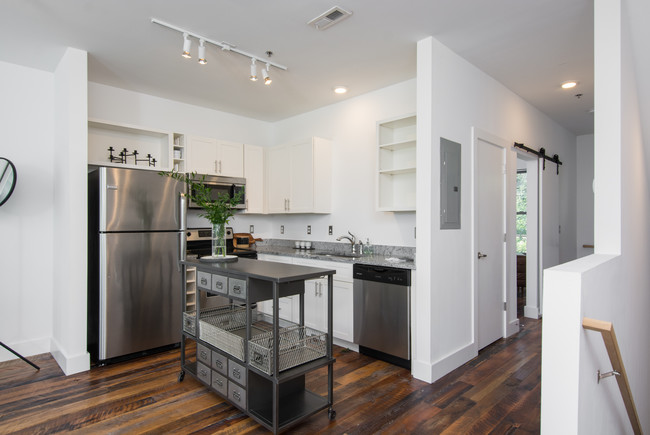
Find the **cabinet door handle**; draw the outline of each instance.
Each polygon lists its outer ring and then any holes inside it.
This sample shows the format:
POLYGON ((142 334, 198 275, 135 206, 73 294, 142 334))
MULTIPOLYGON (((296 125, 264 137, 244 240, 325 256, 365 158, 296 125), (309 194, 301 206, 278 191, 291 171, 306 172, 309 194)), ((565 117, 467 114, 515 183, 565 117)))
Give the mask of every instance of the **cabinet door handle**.
POLYGON ((235 391, 233 391, 233 398, 237 400, 238 402, 241 401, 241 394, 239 392, 235 391))
POLYGON ((207 279, 203 277, 201 279, 201 284, 203 285, 207 285, 207 279))
POLYGON ((220 281, 216 283, 215 287, 218 289, 223 289, 223 282, 220 281))
POLYGON ((218 162, 216 159, 214 162, 214 172, 218 174, 218 162))
POLYGON ((287 211, 290 211, 290 199, 287 199, 287 211))
POLYGON ((204 360, 207 360, 208 356, 207 352, 206 352, 202 350, 200 353, 200 358, 204 360))
POLYGON ((217 360, 216 363, 217 368, 223 368, 223 364, 221 360, 217 360))
POLYGON ((220 379, 216 379, 215 381, 221 388, 223 385, 223 381, 220 379))
POLYGON ((480 252, 478 252, 478 259, 484 258, 487 257, 487 254, 483 254, 480 252))
POLYGON ((233 369, 232 373, 233 377, 237 379, 241 379, 241 374, 239 370, 240 369, 233 369))
POLYGON ((233 288, 233 292, 239 294, 241 294, 241 287, 239 285, 235 285, 233 288))
POLYGON ((219 174, 223 173, 222 172, 222 162, 223 161, 219 160, 219 174))

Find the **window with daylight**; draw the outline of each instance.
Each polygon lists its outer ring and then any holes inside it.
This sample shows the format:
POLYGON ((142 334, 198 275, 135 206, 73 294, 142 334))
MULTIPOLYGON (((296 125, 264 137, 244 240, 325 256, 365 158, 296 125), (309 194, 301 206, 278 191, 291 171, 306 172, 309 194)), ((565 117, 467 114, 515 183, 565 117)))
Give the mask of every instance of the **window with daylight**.
POLYGON ((518 255, 526 255, 527 235, 527 174, 525 170, 523 171, 518 171, 516 181, 516 251, 518 255))

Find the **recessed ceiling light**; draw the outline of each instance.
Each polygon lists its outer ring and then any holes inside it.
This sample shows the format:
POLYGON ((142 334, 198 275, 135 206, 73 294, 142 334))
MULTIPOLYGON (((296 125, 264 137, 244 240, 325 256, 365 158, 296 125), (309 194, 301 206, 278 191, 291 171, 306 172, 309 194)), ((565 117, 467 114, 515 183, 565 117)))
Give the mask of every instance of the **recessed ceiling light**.
POLYGON ((571 89, 577 86, 577 82, 575 81, 569 81, 562 83, 561 87, 564 89, 571 89))
POLYGON ((337 86, 334 88, 334 92, 337 94, 344 94, 347 92, 347 88, 344 86, 337 86))

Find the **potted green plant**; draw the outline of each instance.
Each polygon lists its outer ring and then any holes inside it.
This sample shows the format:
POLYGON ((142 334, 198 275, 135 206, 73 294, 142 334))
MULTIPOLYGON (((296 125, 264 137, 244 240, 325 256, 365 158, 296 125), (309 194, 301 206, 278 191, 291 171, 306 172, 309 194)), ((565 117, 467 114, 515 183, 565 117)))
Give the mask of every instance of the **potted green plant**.
POLYGON ((240 202, 243 194, 243 190, 236 193, 232 198, 228 195, 223 193, 218 194, 216 200, 211 197, 211 189, 204 184, 205 178, 205 174, 199 177, 194 171, 190 174, 182 173, 174 171, 166 172, 159 172, 160 175, 170 177, 183 182, 189 187, 187 196, 195 203, 200 206, 204 211, 198 215, 206 218, 212 224, 212 257, 226 257, 226 226, 230 219, 234 214, 234 206, 240 202))

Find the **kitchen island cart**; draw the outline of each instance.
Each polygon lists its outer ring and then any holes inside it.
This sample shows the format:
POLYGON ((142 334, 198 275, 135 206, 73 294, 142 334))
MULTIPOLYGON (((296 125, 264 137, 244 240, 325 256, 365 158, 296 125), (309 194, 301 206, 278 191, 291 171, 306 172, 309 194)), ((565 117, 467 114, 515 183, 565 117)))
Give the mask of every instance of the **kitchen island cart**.
POLYGON ((234 263, 209 263, 198 260, 186 260, 181 262, 184 269, 196 267, 196 307, 183 310, 180 381, 189 373, 262 425, 275 433, 286 429, 327 408, 329 419, 335 418, 333 407, 333 364, 335 360, 332 355, 332 290, 334 270, 240 258, 234 263), (304 298, 305 280, 327 277, 329 291, 327 305, 328 318, 327 331, 319 331, 305 326, 304 311, 304 298), (328 396, 324 397, 309 390, 305 384, 305 374, 324 367, 328 369, 328 396), (298 295, 300 308, 299 323, 294 323, 281 319, 279 298, 298 295), (273 314, 268 315, 257 311, 256 303, 268 300, 273 301, 273 314), (218 306, 202 307, 202 301, 216 295, 228 302, 218 306), (186 344, 196 342, 196 353, 186 344), (201 292, 206 293, 206 298, 198 297, 201 292))

